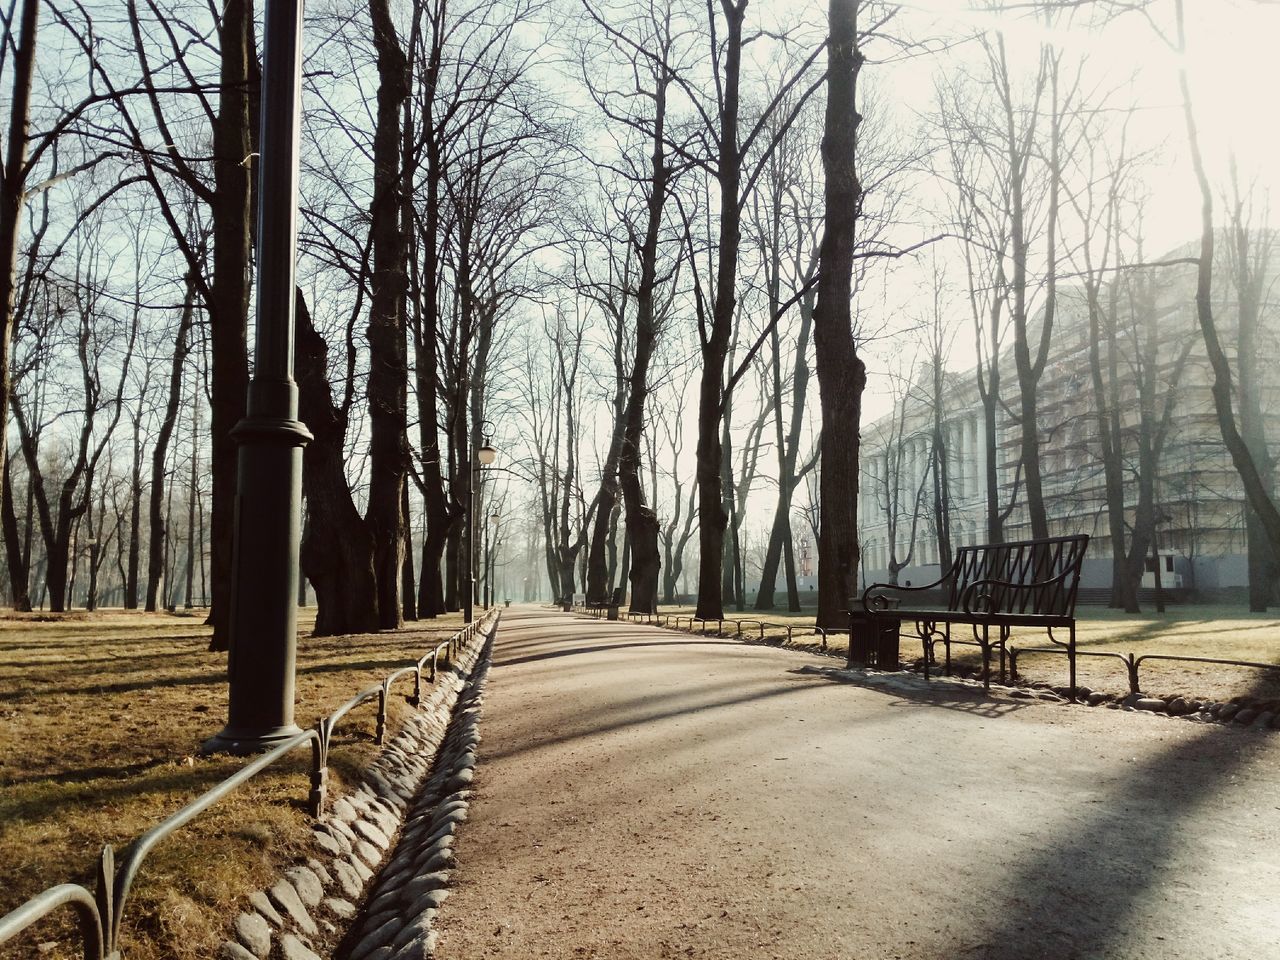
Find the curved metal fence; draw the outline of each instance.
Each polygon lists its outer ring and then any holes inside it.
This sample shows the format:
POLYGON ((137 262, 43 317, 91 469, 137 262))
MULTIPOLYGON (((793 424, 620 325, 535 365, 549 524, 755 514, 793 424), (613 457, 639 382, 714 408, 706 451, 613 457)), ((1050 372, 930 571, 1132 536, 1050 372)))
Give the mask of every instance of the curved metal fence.
POLYGON ((98 860, 94 890, 75 883, 63 883, 45 890, 0 919, 0 946, 67 905, 73 908, 78 916, 85 960, 120 960, 119 940, 123 917, 133 884, 149 852, 160 842, 264 770, 305 744, 311 747, 310 789, 307 804, 311 817, 323 817, 327 789, 329 748, 337 723, 356 707, 376 699, 378 703, 376 744, 385 740, 388 700, 393 683, 413 673, 415 690, 408 700, 417 707, 421 702, 424 667, 430 664, 429 683, 436 681, 442 654, 446 663, 451 665, 466 646, 490 624, 500 619, 496 607, 437 645, 412 665, 395 671, 380 683, 365 689, 308 729, 257 757, 124 848, 118 864, 113 846, 105 845, 98 860))
MULTIPOLYGON (((833 635, 849 635, 848 629, 826 629, 817 625, 771 622, 747 618, 739 619, 731 618, 706 620, 687 614, 628 614, 628 621, 707 636, 709 624, 716 624, 715 636, 726 636, 725 625, 736 627, 734 636, 742 637, 744 625, 758 630, 758 639, 764 641, 766 629, 786 631, 786 643, 794 643, 798 635, 808 633, 818 638, 818 647, 824 651, 830 650, 829 637, 833 635)), ((1130 693, 1140 692, 1139 668, 1145 661, 1166 661, 1210 664, 1280 672, 1280 664, 1217 658, 1157 653, 1142 654, 1076 649, 1077 657, 1114 658, 1125 665, 1130 693)), ((1016 646, 1010 643, 1007 647, 1009 678, 1018 680, 1018 660, 1024 654, 1048 653, 1067 655, 1065 645, 1046 647, 1016 646)), ((1005 649, 1001 649, 999 674, 1002 681, 1006 678, 1005 649)), ((973 642, 952 638, 951 645, 981 646, 973 642)), ((847 660, 852 667, 856 659, 851 645, 847 660)), ((589 615, 597 615, 590 608, 580 605, 580 611, 589 615)), ((949 648, 947 654, 947 671, 951 670, 949 648)), ((933 644, 943 641, 930 641, 931 655, 933 644)))

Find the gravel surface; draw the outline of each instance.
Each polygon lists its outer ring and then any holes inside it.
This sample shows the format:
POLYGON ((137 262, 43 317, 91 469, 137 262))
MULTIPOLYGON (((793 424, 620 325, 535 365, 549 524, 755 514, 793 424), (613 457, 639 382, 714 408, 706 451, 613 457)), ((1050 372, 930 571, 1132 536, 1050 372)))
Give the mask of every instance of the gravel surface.
POLYGON ((1280 939, 1280 735, 1159 716, 1054 704, 902 675, 869 681, 814 669, 813 656, 515 607, 503 616, 488 682, 469 820, 458 833, 452 895, 435 920, 441 958, 932 958, 1098 958, 1275 957, 1280 939))

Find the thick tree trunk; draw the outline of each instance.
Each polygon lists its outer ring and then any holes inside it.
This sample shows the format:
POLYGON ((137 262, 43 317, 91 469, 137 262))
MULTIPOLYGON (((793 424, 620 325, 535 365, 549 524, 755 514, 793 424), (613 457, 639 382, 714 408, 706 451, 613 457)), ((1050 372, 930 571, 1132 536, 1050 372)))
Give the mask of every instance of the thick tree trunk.
POLYGON ((416 580, 414 570, 412 530, 409 520, 411 516, 409 490, 407 482, 402 487, 402 514, 405 519, 405 536, 401 594, 402 598, 402 612, 404 621, 418 621, 416 599, 416 580))
MULTIPOLYGON (((653 285, 642 280, 637 323, 637 344, 626 411, 624 436, 619 464, 619 474, 626 513, 626 538, 630 548, 630 611, 638 613, 654 613, 657 609, 660 562, 658 519, 652 507, 645 503, 640 477, 640 467, 645 405, 648 394, 648 370, 656 342, 656 328, 653 311, 653 285)), ((656 249, 657 224, 651 220, 653 241, 656 249)))
POLYGON ((49 611, 54 612, 64 612, 66 608, 70 546, 72 526, 64 504, 60 504, 60 509, 53 539, 46 544, 46 584, 48 593, 49 611))
POLYGON ((308 508, 308 520, 301 546, 301 567, 316 594, 317 613, 314 634, 324 636, 371 632, 379 627, 372 535, 352 500, 345 469, 346 416, 334 406, 328 380, 327 345, 314 327, 305 300, 300 291, 296 295, 296 342, 295 375, 299 393, 299 416, 314 436, 303 452, 303 488, 308 508))
POLYGON ((232 544, 238 453, 231 431, 244 418, 248 384, 247 321, 249 308, 252 213, 252 172, 247 161, 253 153, 250 82, 255 52, 252 40, 253 20, 252 0, 226 0, 219 35, 221 54, 219 112, 213 129, 215 196, 212 211, 214 243, 212 296, 208 305, 211 355, 211 391, 212 495, 209 574, 212 594, 209 620, 214 629, 211 650, 227 650, 231 583, 232 544))
POLYGON ((402 108, 409 89, 408 64, 393 25, 387 0, 371 0, 370 9, 379 80, 373 150, 373 198, 370 213, 372 260, 370 315, 367 333, 370 355, 367 389, 370 429, 370 476, 366 518, 374 543, 378 623, 382 629, 396 629, 404 623, 401 593, 407 519, 401 511, 409 461, 405 434, 407 402, 407 360, 405 340, 405 237, 402 230, 401 133, 402 108))
MULTIPOLYGON (((1255 263, 1241 198, 1236 196, 1234 210, 1229 218, 1232 232, 1238 325, 1237 358, 1239 373, 1238 391, 1240 434, 1257 468, 1263 488, 1274 497, 1275 487, 1275 464, 1267 443, 1262 406, 1263 381, 1259 367, 1260 300, 1269 256, 1261 257, 1255 263)), ((1246 540, 1249 608, 1251 612, 1265 612, 1275 599, 1277 569, 1276 554, 1257 511, 1252 505, 1246 504, 1246 540)), ((1260 236, 1256 240, 1269 255, 1275 243, 1269 236, 1260 236)))
POLYGON ((721 4, 726 20, 723 44, 723 94, 721 103, 717 176, 719 192, 719 232, 717 248, 717 273, 710 329, 702 348, 703 364, 699 396, 697 467, 700 548, 697 615, 705 619, 723 618, 722 564, 728 516, 723 507, 721 425, 723 413, 725 365, 736 312, 737 267, 741 228, 740 192, 742 160, 738 133, 742 30, 747 1, 721 4))
POLYGON ((597 493, 595 516, 588 549, 586 593, 589 601, 607 602, 609 590, 614 584, 617 564, 616 531, 617 522, 616 509, 621 493, 618 471, 626 425, 627 374, 622 355, 625 328, 623 311, 619 311, 616 320, 614 349, 615 389, 613 400, 614 425, 609 448, 602 470, 600 487, 597 493))
POLYGON ((440 313, 440 194, 444 173, 444 159, 435 118, 435 98, 441 66, 444 25, 433 20, 430 47, 423 76, 422 124, 426 162, 425 191, 421 241, 422 287, 418 301, 423 305, 415 334, 415 365, 419 422, 420 470, 426 522, 418 590, 418 612, 421 617, 434 617, 457 605, 447 603, 440 566, 451 534, 461 517, 461 509, 446 498, 439 423, 439 376, 437 350, 440 313))
POLYGON ((829 0, 827 99, 822 155, 825 174, 825 225, 820 250, 820 268, 814 317, 814 336, 822 417, 818 570, 819 591, 817 625, 830 628, 847 626, 849 604, 856 593, 859 553, 857 522, 860 407, 867 374, 853 338, 851 308, 855 232, 862 191, 857 172, 857 132, 861 117, 857 110, 857 79, 864 59, 857 45, 857 22, 860 0, 829 0))
POLYGON ((11 393, 12 340, 15 324, 16 271, 24 195, 31 95, 35 67, 39 4, 34 0, 24 0, 18 26, 17 46, 13 50, 13 83, 3 176, 0 180, 0 464, 4 465, 4 531, 15 610, 30 610, 27 563, 20 561, 9 483, 7 442, 11 393))
POLYGON ((29 593, 29 574, 28 559, 24 554, 14 506, 10 474, 10 459, 6 456, 4 462, 2 483, 4 488, 0 492, 0 520, 2 524, 13 610, 27 613, 32 609, 29 593))

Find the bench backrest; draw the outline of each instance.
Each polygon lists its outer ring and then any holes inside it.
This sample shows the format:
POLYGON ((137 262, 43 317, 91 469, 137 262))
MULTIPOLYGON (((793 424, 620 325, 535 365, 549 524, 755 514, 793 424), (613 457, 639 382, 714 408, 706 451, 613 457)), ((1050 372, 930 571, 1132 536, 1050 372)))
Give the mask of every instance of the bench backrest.
POLYGON ((1082 563, 1089 535, 1075 535, 1052 538, 960 547, 957 551, 949 579, 948 609, 961 609, 966 590, 977 581, 996 581, 1000 583, 980 586, 970 595, 972 609, 992 612, 1060 616, 1073 616, 1082 563), (979 602, 979 594, 986 598, 979 602))

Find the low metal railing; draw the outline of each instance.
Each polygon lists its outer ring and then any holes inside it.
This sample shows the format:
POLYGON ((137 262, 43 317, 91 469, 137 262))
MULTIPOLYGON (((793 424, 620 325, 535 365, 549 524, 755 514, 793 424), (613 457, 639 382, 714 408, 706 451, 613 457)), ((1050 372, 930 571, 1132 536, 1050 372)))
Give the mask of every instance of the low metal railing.
MULTIPOLYGON (((735 624, 737 637, 742 635, 744 625, 750 624, 757 628, 759 640, 764 640, 766 629, 786 629, 786 643, 794 643, 797 629, 809 632, 818 637, 820 649, 826 652, 830 647, 829 638, 833 635, 849 636, 849 630, 840 628, 825 628, 810 624, 776 623, 748 618, 703 619, 690 614, 628 614, 628 619, 635 621, 645 616, 649 625, 707 635, 707 624, 717 623, 717 634, 723 633, 724 624, 735 624), (695 630, 695 624, 702 624, 702 631, 695 630)), ((1107 657, 1119 660, 1126 665, 1130 693, 1140 692, 1139 667, 1145 661, 1154 660, 1201 663, 1267 670, 1280 670, 1280 665, 1249 661, 1166 654, 1137 654, 1086 650, 1076 647, 1077 657, 1107 657)), ((1007 673, 1014 680, 1018 679, 1017 660, 1022 653, 1048 653, 1069 655, 1065 645, 1050 647, 1018 647, 1001 644, 998 668, 1001 681, 1006 677, 1005 652, 1008 656, 1007 673)), ((947 668, 951 668, 949 645, 982 646, 975 642, 950 637, 947 647, 947 668)), ((934 645, 944 642, 940 639, 930 639, 930 655, 934 645)))
MULTIPOLYGON (((1128 676, 1129 691, 1132 695, 1141 692, 1139 668, 1143 662, 1153 660, 1213 664, 1274 671, 1280 671, 1280 665, 1249 661, 1156 653, 1140 655, 1105 651, 1090 651, 1077 648, 1076 657, 1115 658, 1125 665, 1128 676)), ((1008 648, 1010 673, 1014 680, 1018 678, 1017 659, 1022 653, 1050 653, 1066 655, 1067 650, 1057 647, 1015 647, 1010 644, 1008 648)))
POLYGON ((105 845, 97 863, 94 891, 75 883, 65 883, 46 889, 0 919, 0 944, 6 943, 64 906, 73 907, 79 919, 85 960, 120 960, 119 933, 130 892, 144 859, 156 845, 249 780, 301 746, 310 744, 312 755, 308 812, 315 818, 323 816, 328 780, 328 753, 337 723, 358 705, 378 699, 376 743, 384 743, 388 700, 393 682, 412 673, 415 677, 414 694, 407 699, 417 707, 421 701, 423 667, 430 661, 429 682, 435 683, 442 651, 449 665, 484 627, 500 618, 497 609, 491 609, 433 648, 413 665, 395 671, 379 684, 366 689, 306 730, 255 758, 126 847, 117 866, 113 846, 105 845))

